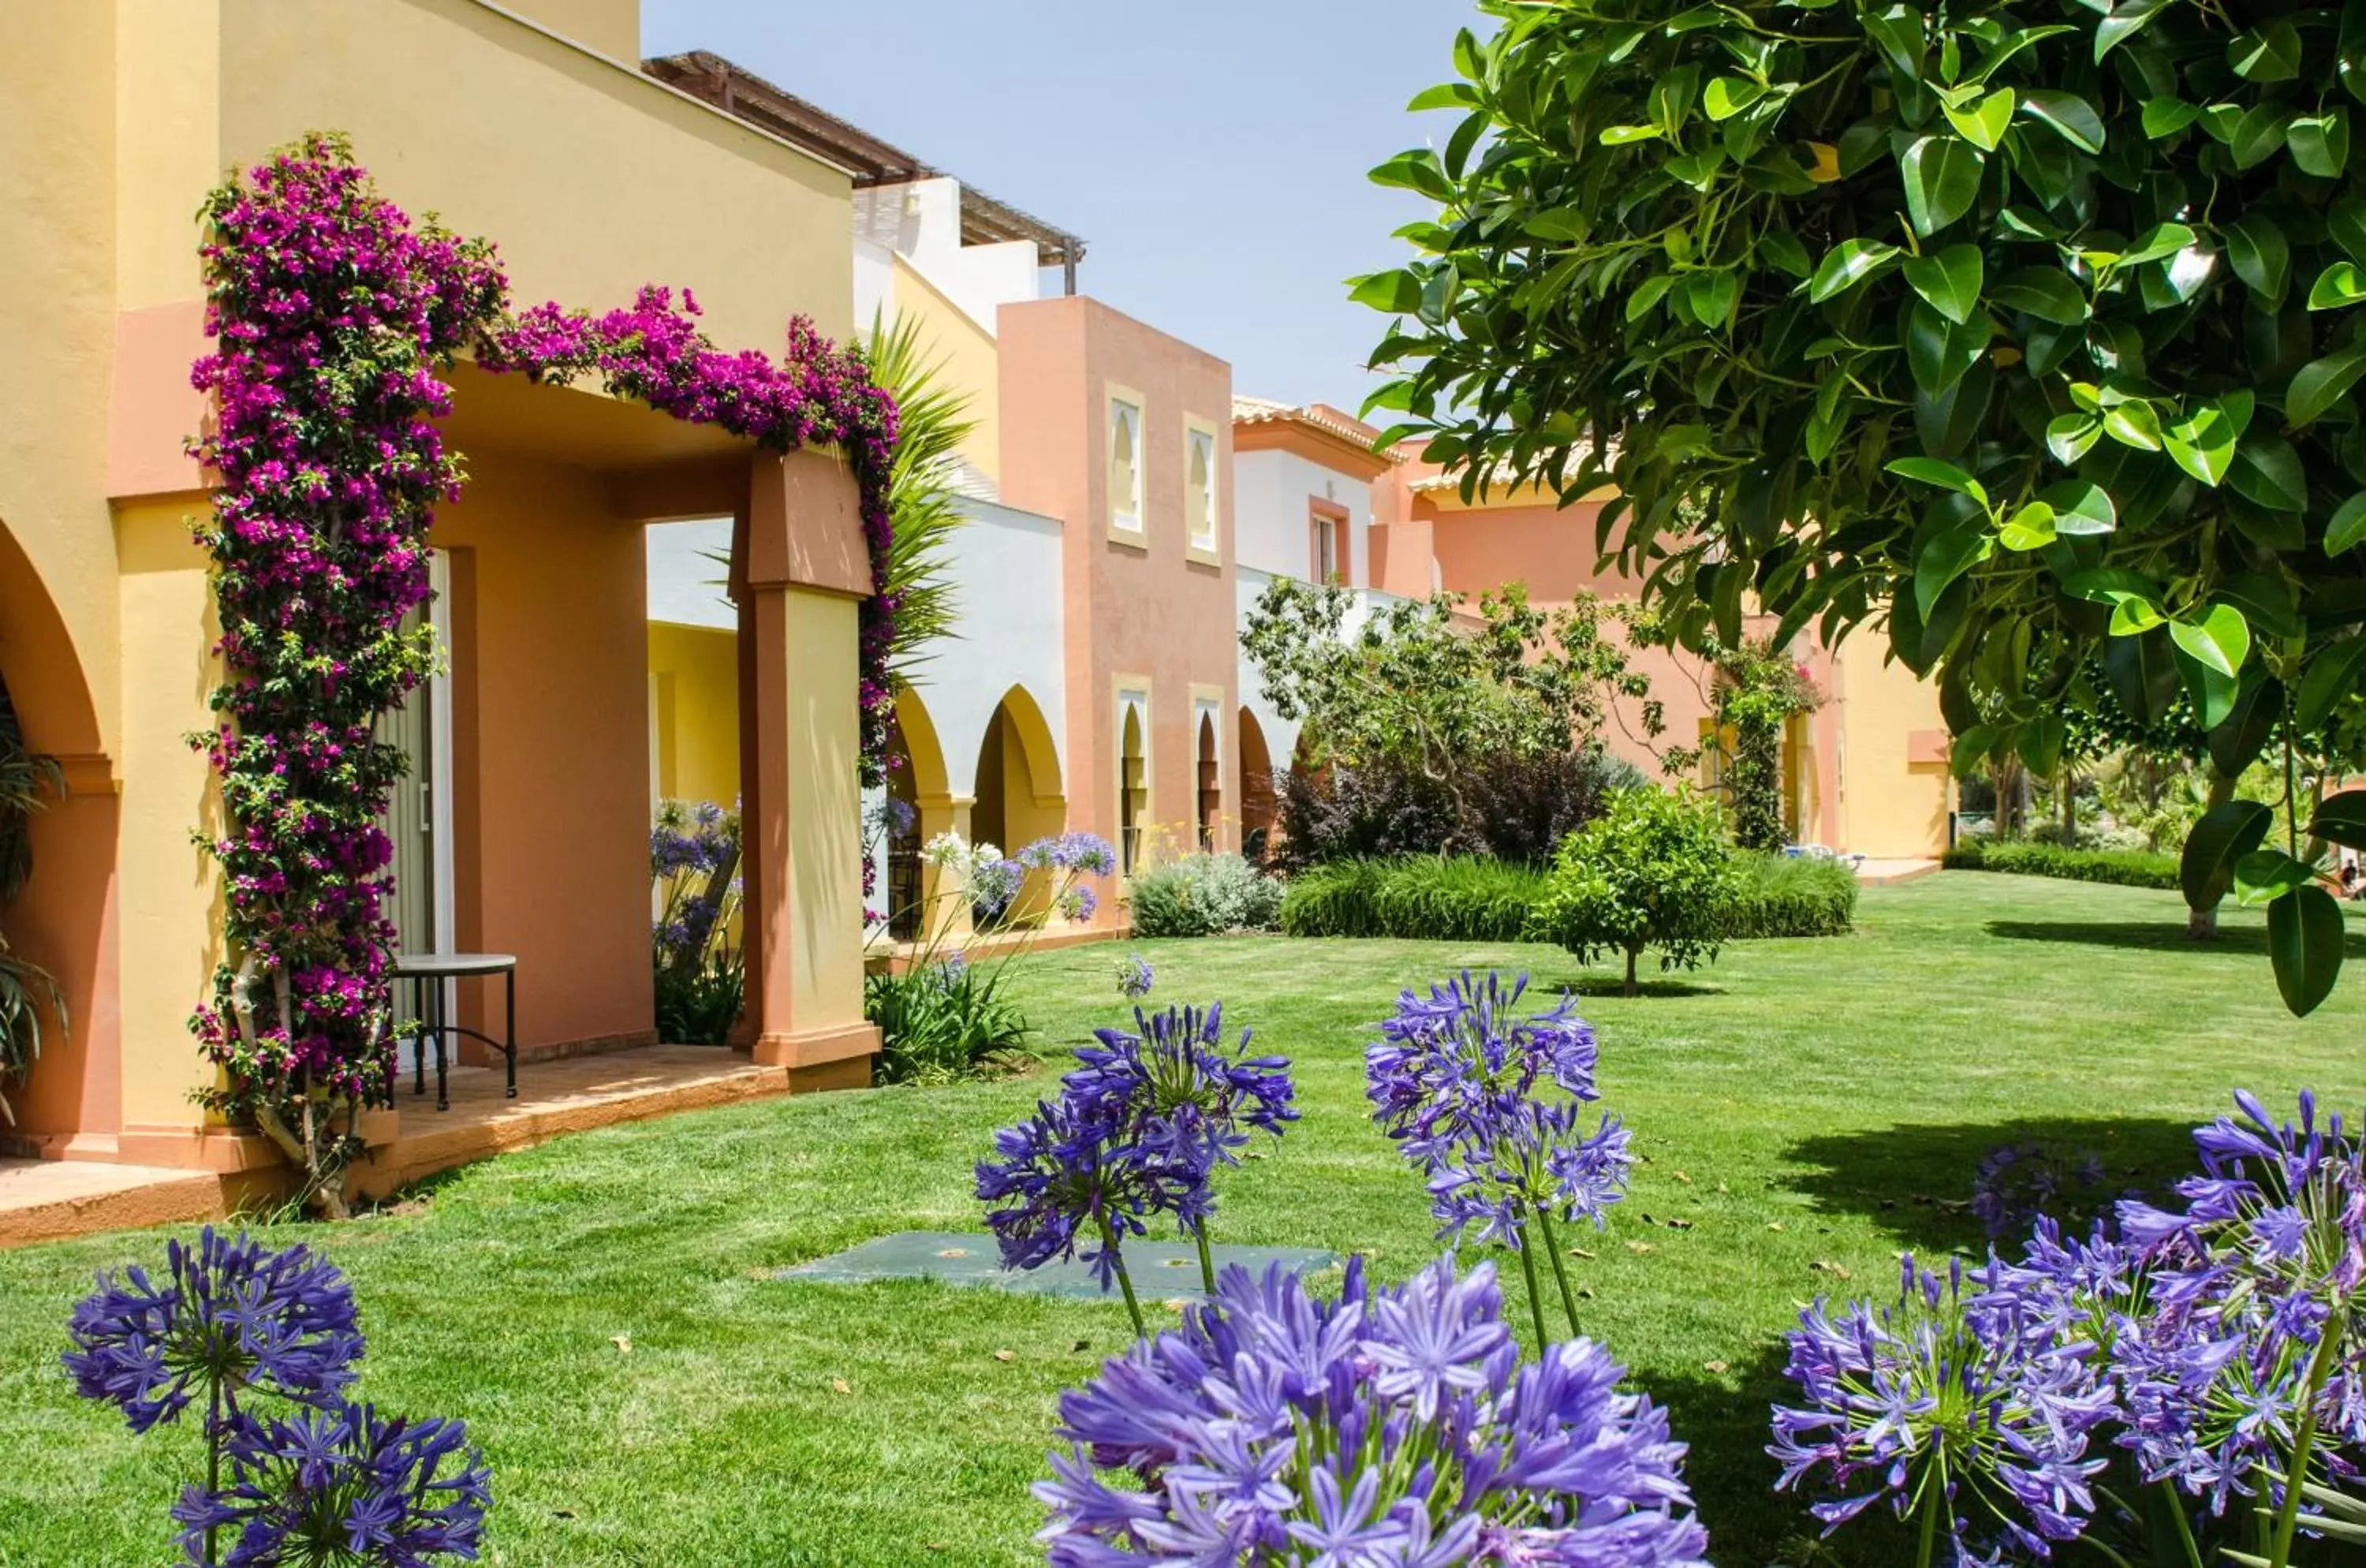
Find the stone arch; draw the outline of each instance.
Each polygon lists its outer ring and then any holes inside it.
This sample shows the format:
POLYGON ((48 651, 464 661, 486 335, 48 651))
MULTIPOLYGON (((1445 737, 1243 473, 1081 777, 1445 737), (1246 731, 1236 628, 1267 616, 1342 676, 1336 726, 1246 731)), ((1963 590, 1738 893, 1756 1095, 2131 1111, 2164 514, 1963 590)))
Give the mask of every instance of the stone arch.
POLYGON ((50 971, 65 995, 68 1028, 45 1018, 41 1056, 9 1095, 21 1134, 61 1145, 77 1134, 96 1139, 115 1134, 121 1122, 121 1066, 115 1019, 114 888, 119 807, 91 687, 58 606, 7 524, 0 520, 0 681, 29 749, 58 759, 66 778, 68 795, 34 816, 31 825, 33 874, 20 897, 0 912, 0 927, 17 955, 50 971))
MULTIPOLYGON (((1038 703, 1023 685, 1013 684, 997 702, 982 736, 975 773, 972 818, 977 840, 997 843, 1007 854, 1033 840, 1058 834, 1065 825, 1066 805, 1053 736, 1038 703)), ((1050 874, 1040 870, 1032 874, 1002 918, 1005 923, 1040 921, 1049 915, 1050 874)))
POLYGON ((928 840, 941 832, 960 829, 949 787, 948 771, 936 725, 919 694, 907 686, 897 694, 888 741, 890 763, 885 784, 890 815, 885 834, 884 886, 881 892, 890 938, 898 941, 917 940, 938 896, 924 870, 919 852, 928 840))
POLYGON ((1238 709, 1236 753, 1240 771, 1239 792, 1243 854, 1253 861, 1262 860, 1278 818, 1279 805, 1273 782, 1274 766, 1265 730, 1252 709, 1245 704, 1238 709))

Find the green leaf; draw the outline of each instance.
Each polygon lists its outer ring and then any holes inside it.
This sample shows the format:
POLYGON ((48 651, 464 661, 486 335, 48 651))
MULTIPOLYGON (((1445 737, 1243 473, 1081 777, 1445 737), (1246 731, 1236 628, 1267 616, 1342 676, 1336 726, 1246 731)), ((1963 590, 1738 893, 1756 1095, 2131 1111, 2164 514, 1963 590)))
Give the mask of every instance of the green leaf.
POLYGON ((2270 808, 2257 801, 2235 800, 2209 810, 2191 829, 2180 859, 2180 884, 2189 908, 2199 911, 2214 908, 2233 886, 2236 863, 2262 842, 2274 819, 2270 808))
POLYGON ((2112 404, 2104 411, 2104 431, 2121 444, 2145 451, 2160 451, 2163 445, 2162 434, 2157 415, 2148 401, 2136 400, 2112 404))
POLYGON ((2268 933, 2270 952, 2280 991, 2290 1012, 2305 1017, 2329 996, 2338 979, 2346 944, 2345 920, 2338 902, 2321 887, 2310 886, 2292 891, 2269 905, 2268 933))
POLYGON ((2029 720, 2021 728, 2016 749, 2030 773, 2042 778, 2051 778, 2057 773, 2064 747, 2068 738, 2067 721, 2058 715, 2047 714, 2029 720))
POLYGON ((2327 233, 2352 261, 2366 265, 2366 198, 2349 195, 2335 202, 2327 214, 2327 233))
POLYGON ((1813 265, 1804 246, 1796 236, 1786 230, 1773 230, 1761 236, 1756 246, 1758 255, 1778 270, 1795 277, 1807 278, 1813 273, 1813 265))
POLYGON ((1408 271, 1401 270, 1370 275, 1352 281, 1351 300, 1388 312, 1408 314, 1417 310, 1421 302, 1422 288, 1420 280, 1408 271))
POLYGON ((1956 465, 1938 458, 1916 456, 1894 459, 1884 465, 1885 471, 1967 496, 1986 506, 1988 494, 1973 477, 1956 465))
POLYGON ((1981 153, 1969 143, 1955 137, 1932 134, 1918 137, 1898 158, 1910 220, 1917 234, 1928 237, 1968 213, 1977 197, 1982 168, 1981 153))
POLYGON ((2242 613, 2233 605, 2221 603, 2210 606, 2197 620, 2171 620, 2169 629, 2173 642, 2195 660, 2228 677, 2236 676, 2248 656, 2250 642, 2249 628, 2242 613))
POLYGON ((2247 30, 2231 40, 2227 50, 2228 62, 2237 74, 2251 82, 2264 83, 2293 80, 2300 73, 2302 47, 2299 34, 2289 21, 2279 19, 2262 28, 2247 30))
POLYGON ((2324 541, 2324 552, 2329 556, 2342 554, 2366 540, 2366 490, 2353 495, 2337 509, 2327 525, 2324 541))
POLYGON ((1418 149, 1400 154, 1372 170, 1369 177, 1377 185, 1410 188, 1440 203, 1451 200, 1453 190, 1436 152, 1427 149, 1418 149))
POLYGON ((2011 88, 2000 88, 1980 98, 1967 108, 1960 109, 1951 106, 1943 107, 1945 117, 1959 134, 1985 152, 1994 152, 2005 133, 2015 107, 2015 95, 2011 88))
POLYGON ((1732 75, 1721 75, 1712 79, 1704 90, 1703 106, 1706 113, 1712 121, 1723 121, 1744 110, 1765 96, 1767 88, 1764 84, 1732 75))
POLYGON ((1957 243, 1932 254, 1908 257, 1900 264, 1903 276, 1911 288, 1949 321, 1960 326, 1969 322, 1977 308, 1983 278, 1983 264, 1980 250, 1974 244, 1957 243))
POLYGON ((2232 462, 2241 427, 2220 401, 2204 404, 2190 415, 2163 429, 2163 446, 2178 465, 2195 479, 2214 488, 2223 481, 2232 462))
POLYGON ((2057 538, 2056 515, 2051 506, 2042 502, 2032 502, 2022 506, 1999 529, 1998 541, 2002 547, 2014 551, 2027 551, 2043 548, 2057 538))
POLYGON ((2111 533, 2117 525, 2116 509, 2110 494, 2101 486, 2074 478, 2045 488, 2036 498, 2053 509, 2055 531, 2064 535, 2089 536, 2111 533))
POLYGON ((2290 280, 2290 248, 2282 229, 2268 218, 2254 211, 2223 231, 2229 261, 2237 276, 2254 294, 2260 296, 2259 308, 2271 311, 2281 305, 2290 280))
POLYGON ((2092 56, 2098 63, 2114 48, 2152 21, 2169 0, 2124 0, 2110 11, 2097 28, 2092 56))
POLYGON ((2265 163, 2282 145, 2288 122, 2284 107, 2273 102, 2261 102, 2244 114, 2235 127, 2229 145, 2238 169, 2248 169, 2265 163))
POLYGON ((2093 107, 2079 95, 2062 90, 2030 88, 2022 93, 2022 107, 2082 152, 2101 154, 2104 147, 2106 136, 2104 125, 2093 107))
MULTIPOLYGON (((2285 397, 2285 413, 2288 423, 2295 427, 2307 424, 2341 401, 2366 369, 2366 345, 2359 345, 2332 354, 2304 366, 2293 377, 2285 397)), ((2286 506, 2283 510, 2298 510, 2299 506, 2286 506)))
POLYGON ((2319 803, 2306 831, 2310 838, 2325 840, 2354 849, 2366 849, 2366 789, 2349 789, 2328 796, 2319 803))
POLYGON ((2230 472, 2234 490, 2247 500, 2271 511, 2297 513, 2304 510, 2306 500, 2305 476, 2299 457, 2289 443, 2277 436, 2254 434, 2239 443, 2230 472))
POLYGON ((1933 398, 1948 392, 1980 358, 1989 334, 1985 321, 1969 327, 1955 327, 1933 310, 1918 301, 1909 310, 1906 334, 1909 367, 1919 390, 1933 398))
POLYGON ((1985 517, 1958 524, 1937 533, 1923 545, 1916 559, 1914 583, 1917 610, 1926 622, 1942 593, 1960 576, 1991 554, 1995 544, 1986 526, 1985 517))
POLYGON ((2241 906, 2251 908, 2266 904, 2296 889, 2315 883, 2315 868, 2282 849, 2262 846, 2243 856, 2235 866, 2235 885, 2241 906))
POLYGON ((2316 310, 2344 307, 2366 301, 2366 274, 2356 265, 2347 261, 2332 263, 2318 276, 2312 288, 2307 301, 2307 309, 2316 310))
POLYGON ((2187 128, 2203 115, 2200 107, 2171 96, 2148 98, 2143 106, 2142 125, 2147 138, 2155 140, 2166 139, 2187 128))
POLYGON ((2075 325, 2086 320, 2091 310, 2085 291, 2067 273, 2055 266, 2029 266, 2004 275, 1989 292, 1989 299, 2001 309, 2026 314, 2039 320, 2063 325, 2075 325))
POLYGON ((2050 454, 2064 467, 2077 464, 2101 437, 2104 423, 2100 416, 2074 412, 2057 416, 2049 422, 2046 430, 2046 443, 2050 454))
POLYGON ((1808 283, 1808 297, 1811 302, 1821 303, 1865 280, 1899 255, 1898 247, 1860 237, 1846 240, 1824 256, 1808 283))
POLYGON ((2349 150, 2349 130, 2346 111, 2337 107, 2319 116, 2294 118, 2287 128, 2286 149, 2296 165, 2306 175, 2337 179, 2344 173, 2349 150))
POLYGON ((1465 82, 1457 82, 1432 86, 1416 95, 1406 106, 1407 112, 1416 112, 1452 107, 1476 108, 1482 103, 1479 95, 1472 85, 1465 82))
POLYGON ((1598 135, 1599 143, 1606 146, 1622 146, 1657 139, 1662 135, 1662 127, 1651 124, 1625 124, 1605 128, 1598 135))
POLYGON ((1950 748, 1950 771, 1958 777, 1967 776, 1984 761, 1995 749, 1997 737, 1994 728, 1985 725, 1977 725, 1955 738, 1950 748))
POLYGON ((2174 254, 2192 244, 2196 237, 2194 231, 2181 223, 2167 222, 2156 225, 2140 235, 2128 249, 2119 254, 2110 264, 2112 267, 2124 269, 2174 254))
POLYGON ((2366 682, 2366 637, 2358 637, 2329 646, 2311 659, 2300 682, 2294 704, 2293 722, 2301 731, 2315 731, 2347 700, 2358 694, 2366 682))
POLYGON ((1629 293, 1624 310, 1624 320, 1631 322, 1648 313, 1658 305, 1675 281, 1674 275, 1662 273, 1654 275, 1645 279, 1629 293))
POLYGON ((1738 293, 1740 280, 1729 271, 1705 269, 1689 274, 1685 286, 1687 304, 1695 319, 1707 327, 1717 329, 1726 325, 1738 293))

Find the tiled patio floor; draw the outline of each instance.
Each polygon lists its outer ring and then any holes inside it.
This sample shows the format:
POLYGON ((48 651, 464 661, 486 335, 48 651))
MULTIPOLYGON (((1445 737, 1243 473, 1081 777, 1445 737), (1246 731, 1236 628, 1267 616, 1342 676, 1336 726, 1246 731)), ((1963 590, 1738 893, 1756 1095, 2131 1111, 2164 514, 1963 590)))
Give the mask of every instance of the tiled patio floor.
MULTIPOLYGON (((425 1098, 414 1098, 406 1081, 398 1096, 400 1127, 393 1142, 372 1151, 355 1168, 355 1186, 361 1196, 376 1199, 437 1171, 572 1132, 788 1092, 787 1069, 757 1065, 732 1052, 707 1047, 655 1045, 608 1054, 521 1064, 519 1099, 504 1099, 502 1075, 496 1069, 459 1068, 450 1076, 450 1110, 435 1111, 432 1079, 425 1098)), ((220 1218, 229 1212, 234 1188, 215 1173, 89 1161, 0 1158, 0 1248, 110 1230, 220 1218)))

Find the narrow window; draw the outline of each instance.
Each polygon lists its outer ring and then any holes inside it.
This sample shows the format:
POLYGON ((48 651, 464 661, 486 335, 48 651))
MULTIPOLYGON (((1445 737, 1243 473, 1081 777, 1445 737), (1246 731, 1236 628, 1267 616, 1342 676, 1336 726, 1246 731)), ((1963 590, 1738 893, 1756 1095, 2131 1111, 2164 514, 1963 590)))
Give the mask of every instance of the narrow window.
POLYGON ((1140 405, 1123 397, 1110 398, 1109 425, 1110 525, 1114 527, 1140 533, 1143 528, 1142 489, 1142 411, 1140 405))

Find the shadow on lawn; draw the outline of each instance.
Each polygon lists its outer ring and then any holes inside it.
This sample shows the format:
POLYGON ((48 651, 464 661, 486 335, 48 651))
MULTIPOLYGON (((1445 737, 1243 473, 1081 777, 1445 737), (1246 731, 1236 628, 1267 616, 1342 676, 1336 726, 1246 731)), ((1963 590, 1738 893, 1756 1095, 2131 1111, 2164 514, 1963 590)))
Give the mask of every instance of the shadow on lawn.
MULTIPOLYGON (((2146 950, 2265 956, 2266 933, 2263 926, 2222 927, 2215 940, 2197 943, 2186 936, 2181 921, 2071 921, 1990 920, 1984 926, 1988 935, 2012 940, 2062 942, 2146 950)), ((2352 959, 2366 954, 2366 935, 2353 931, 2346 936, 2346 953, 2352 959)))
MULTIPOLYGON (((1565 990, 1583 998, 1624 998, 1624 976, 1617 972, 1580 969, 1562 973, 1531 972, 1530 993, 1552 998, 1565 990)), ((1697 981, 1665 977, 1640 978, 1638 999, 1688 998, 1726 994, 1724 987, 1697 981)))
POLYGON ((1826 1213, 1862 1214, 1914 1249, 1984 1251, 1988 1236, 1968 1205, 1978 1167, 1999 1146, 2035 1145, 2067 1158, 2090 1149, 2102 1160, 2107 1177, 2101 1186, 2071 1194, 2072 1206, 2091 1214, 2118 1196, 2133 1192, 2160 1196, 2174 1180, 2196 1168, 2191 1121, 2183 1119, 2029 1118, 1989 1123, 1896 1125, 1804 1139, 1785 1152, 1795 1170, 1787 1184, 1826 1213))

